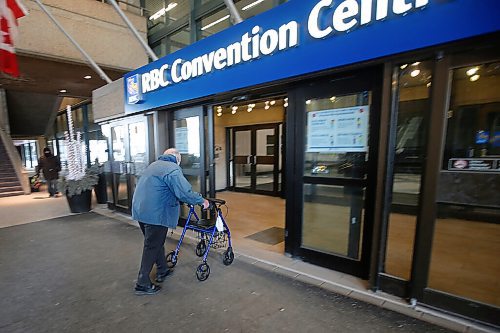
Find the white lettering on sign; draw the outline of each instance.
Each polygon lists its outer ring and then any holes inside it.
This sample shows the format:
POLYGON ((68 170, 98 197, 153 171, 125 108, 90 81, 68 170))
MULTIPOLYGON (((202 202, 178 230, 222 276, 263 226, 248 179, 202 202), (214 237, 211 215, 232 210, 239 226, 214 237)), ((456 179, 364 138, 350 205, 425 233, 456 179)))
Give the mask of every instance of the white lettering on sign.
MULTIPOLYGON (((240 40, 229 45, 207 53, 190 60, 178 58, 170 65, 166 64, 142 74, 141 85, 143 93, 154 91, 162 87, 183 82, 215 71, 220 70, 297 46, 299 42, 299 24, 295 21, 291 21, 275 29, 264 30, 259 26, 254 26, 250 31, 242 35, 240 40)), ((426 6, 430 0, 345 0, 341 1, 327 0, 320 0, 311 10, 308 17, 307 28, 310 35, 317 39, 325 38, 334 34, 348 32, 357 27, 385 19, 390 15, 405 15, 411 11, 426 6)))
POLYGON ((242 36, 240 41, 234 43, 225 48, 220 48, 214 51, 207 53, 188 61, 181 59, 176 59, 170 68, 168 64, 163 65, 160 69, 154 69, 146 73, 142 74, 142 93, 150 92, 173 83, 175 84, 219 70, 265 56, 297 46, 299 38, 299 27, 297 22, 292 21, 283 25, 277 30, 272 29, 264 31, 258 26, 253 27, 250 33, 246 33, 242 36), (167 69, 170 69, 169 74, 171 81, 167 79, 167 69))
MULTIPOLYGON (((344 0, 330 13, 334 4, 334 0, 320 0, 313 8, 310 13, 308 20, 308 31, 311 36, 318 39, 326 37, 337 32, 346 32, 358 25, 365 25, 373 22, 373 14, 375 14, 375 20, 384 20, 389 14, 389 0, 344 0), (326 13, 331 15, 331 20, 327 20, 328 23, 325 27, 324 23, 323 16, 326 13), (373 13, 373 7, 375 7, 375 13, 373 13)), ((428 4, 429 0, 392 0, 392 4, 391 13, 397 15, 404 15, 414 9, 420 8, 428 4)))

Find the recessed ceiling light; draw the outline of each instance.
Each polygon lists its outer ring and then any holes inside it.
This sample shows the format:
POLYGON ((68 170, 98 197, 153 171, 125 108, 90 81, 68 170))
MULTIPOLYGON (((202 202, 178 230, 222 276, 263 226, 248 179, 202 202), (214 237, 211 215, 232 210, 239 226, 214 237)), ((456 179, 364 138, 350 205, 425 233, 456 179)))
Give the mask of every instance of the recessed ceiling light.
POLYGON ((480 75, 478 74, 476 74, 470 77, 470 81, 475 82, 473 81, 477 81, 480 77, 480 75))
POLYGON ((58 92, 62 93, 66 93, 68 91, 64 89, 62 89, 58 92))
POLYGON ((420 70, 416 69, 417 70, 414 70, 409 74, 413 77, 415 77, 419 75, 420 74, 420 70))
POLYGON ((84 76, 84 79, 88 79, 87 80, 92 78, 92 76, 91 75, 88 75, 84 76))
POLYGON ((476 74, 478 72, 479 68, 480 67, 473 67, 466 71, 466 73, 468 76, 472 76, 476 74))

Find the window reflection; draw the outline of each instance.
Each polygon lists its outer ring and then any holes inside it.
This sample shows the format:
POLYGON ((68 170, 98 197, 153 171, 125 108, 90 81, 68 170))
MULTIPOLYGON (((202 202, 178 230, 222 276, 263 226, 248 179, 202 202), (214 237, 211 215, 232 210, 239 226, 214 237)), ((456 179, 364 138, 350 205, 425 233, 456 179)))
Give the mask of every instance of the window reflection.
POLYGON ((368 158, 369 108, 371 92, 364 92, 359 94, 340 96, 333 96, 321 99, 313 99, 306 101, 307 119, 306 149, 305 156, 304 175, 316 177, 333 177, 362 178, 366 177, 365 167, 368 158))
POLYGON ((498 195, 500 187, 500 171, 498 163, 500 159, 500 129, 499 125, 500 111, 500 63, 496 62, 454 69, 450 100, 450 107, 447 114, 446 146, 443 155, 443 162, 437 186, 438 198, 438 214, 436 220, 429 278, 429 287, 440 291, 500 307, 500 286, 497 281, 500 270, 500 262, 497 257, 500 252, 500 203, 498 195))
POLYGON ((417 214, 417 210, 420 194, 420 185, 426 144, 427 128, 425 119, 429 116, 430 92, 432 81, 432 61, 420 61, 400 65, 398 69, 399 74, 398 81, 398 94, 397 109, 391 111, 397 113, 397 125, 395 153, 394 157, 391 212, 389 216, 385 268, 386 273, 405 279, 410 279, 417 214))

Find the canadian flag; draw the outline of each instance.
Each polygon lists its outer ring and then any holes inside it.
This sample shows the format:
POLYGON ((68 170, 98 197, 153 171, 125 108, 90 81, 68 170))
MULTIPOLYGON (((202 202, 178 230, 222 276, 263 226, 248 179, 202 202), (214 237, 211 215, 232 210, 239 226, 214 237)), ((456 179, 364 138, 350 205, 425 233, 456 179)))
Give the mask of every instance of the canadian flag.
POLYGON ((20 0, 0 0, 0 29, 1 33, 0 40, 0 70, 15 77, 19 77, 19 72, 15 54, 14 43, 17 37, 17 30, 18 24, 16 20, 24 16, 28 13, 25 7, 21 4, 20 0))

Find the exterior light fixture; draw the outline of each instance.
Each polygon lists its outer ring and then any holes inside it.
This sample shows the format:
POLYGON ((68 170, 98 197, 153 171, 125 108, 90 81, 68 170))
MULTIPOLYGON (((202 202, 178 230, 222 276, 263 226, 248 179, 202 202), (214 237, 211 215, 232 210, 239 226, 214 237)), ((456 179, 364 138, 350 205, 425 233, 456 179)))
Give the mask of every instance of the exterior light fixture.
POLYGON ((265 0, 258 0, 253 2, 248 5, 245 6, 241 9, 244 11, 249 9, 263 2, 265 0))
POLYGON ((64 89, 62 89, 58 92, 62 93, 66 93, 68 91, 64 89))
POLYGON ((227 15, 201 28, 201 31, 203 31, 223 21, 229 18, 230 16, 231 15, 227 15))
POLYGON ((87 80, 92 78, 92 76, 91 75, 88 75, 84 76, 84 79, 88 79, 87 80))
POLYGON ((480 75, 478 74, 476 74, 470 77, 470 81, 473 82, 477 81, 480 77, 480 75))
POLYGON ((472 76, 476 74, 478 72, 479 68, 480 67, 473 67, 471 68, 466 71, 466 73, 468 76, 472 76))
POLYGON ((171 3, 166 7, 161 9, 149 17, 149 20, 153 21, 163 16, 169 11, 176 7, 178 4, 174 2, 172 3, 171 3))
POLYGON ((420 74, 420 70, 418 69, 413 70, 410 74, 412 76, 410 77, 415 77, 419 75, 420 74))

